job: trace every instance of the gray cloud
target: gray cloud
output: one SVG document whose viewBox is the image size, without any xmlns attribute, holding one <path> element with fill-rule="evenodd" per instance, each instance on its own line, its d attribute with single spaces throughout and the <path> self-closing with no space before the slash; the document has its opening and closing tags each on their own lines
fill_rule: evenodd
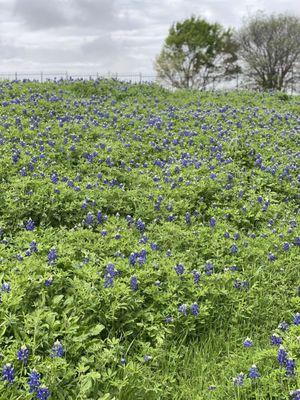
<svg viewBox="0 0 300 400">
<path fill-rule="evenodd" d="M 31 68 L 47 71 L 54 69 L 84 72 L 133 72 L 153 72 L 153 62 L 160 49 L 172 23 L 190 17 L 192 14 L 206 18 L 212 22 L 217 21 L 226 26 L 240 27 L 243 17 L 260 9 L 270 12 L 288 12 L 300 15 L 300 6 L 293 0 L 246 0 L 242 2 L 235 0 L 73 0 L 0 0 L 0 45 L 1 59 L 0 70 L 27 70 Z"/>
<path fill-rule="evenodd" d="M 26 24 L 28 28 L 36 30 L 42 30 L 50 28 L 54 28 L 65 25 L 67 21 L 67 17 L 63 13 L 67 10 L 63 9 L 64 3 L 58 0 L 37 0 L 17 0 L 15 4 L 14 12 L 16 16 L 21 18 L 22 21 Z"/>
</svg>

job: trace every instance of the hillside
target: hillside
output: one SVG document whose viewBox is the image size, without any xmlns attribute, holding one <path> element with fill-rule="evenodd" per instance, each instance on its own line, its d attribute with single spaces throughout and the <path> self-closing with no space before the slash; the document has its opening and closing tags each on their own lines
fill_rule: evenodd
<svg viewBox="0 0 300 400">
<path fill-rule="evenodd" d="M 131 85 L 112 80 L 93 81 L 23 82 L 4 82 L 0 83 L 0 364 L 2 375 L 0 382 L 0 400 L 32 399 L 171 400 L 299 400 L 300 394 L 300 349 L 299 164 L 300 98 L 275 93 L 178 91 L 173 93 L 154 85 Z"/>
</svg>

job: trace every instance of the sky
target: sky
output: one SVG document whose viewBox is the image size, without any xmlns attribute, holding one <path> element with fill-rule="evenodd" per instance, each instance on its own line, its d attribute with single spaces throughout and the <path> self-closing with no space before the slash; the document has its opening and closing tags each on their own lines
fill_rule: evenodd
<svg viewBox="0 0 300 400">
<path fill-rule="evenodd" d="M 211 22 L 220 22 L 223 26 L 239 28 L 244 18 L 262 9 L 268 13 L 286 12 L 300 16 L 300 2 L 296 0 L 149 0 L 0 0 L 0 73 L 13 72 L 62 72 L 66 71 L 70 74 L 116 74 L 154 74 L 153 66 L 155 58 L 159 53 L 172 23 L 189 18 L 192 14 L 206 19 Z"/>
</svg>

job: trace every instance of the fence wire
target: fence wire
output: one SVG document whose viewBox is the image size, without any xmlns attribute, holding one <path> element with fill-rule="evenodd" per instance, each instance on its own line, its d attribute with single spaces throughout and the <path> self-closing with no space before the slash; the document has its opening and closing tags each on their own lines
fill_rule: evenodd
<svg viewBox="0 0 300 400">
<path fill-rule="evenodd" d="M 63 80 L 69 80 L 67 81 L 77 80 L 114 79 L 129 83 L 157 83 L 166 87 L 171 88 L 171 86 L 159 80 L 157 76 L 150 73 L 149 74 L 141 73 L 128 74 L 116 73 L 71 73 L 67 71 L 63 72 L 46 72 L 43 71 L 39 72 L 0 72 L 0 80 L 19 81 L 28 80 L 41 82 Z M 253 83 L 247 80 L 243 75 L 239 73 L 232 76 L 232 79 L 222 79 L 218 78 L 211 81 L 205 88 L 205 90 L 233 90 L 254 89 Z M 294 79 L 288 86 L 286 92 L 290 94 L 300 94 L 300 75 L 294 75 Z"/>
</svg>

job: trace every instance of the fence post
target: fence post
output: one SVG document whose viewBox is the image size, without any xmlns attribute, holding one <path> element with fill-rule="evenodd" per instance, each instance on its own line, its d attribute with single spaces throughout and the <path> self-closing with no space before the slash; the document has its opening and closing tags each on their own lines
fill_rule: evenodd
<svg viewBox="0 0 300 400">
<path fill-rule="evenodd" d="M 142 74 L 140 71 L 139 76 L 139 82 L 141 85 L 142 81 Z"/>
<path fill-rule="evenodd" d="M 18 77 L 17 72 L 15 72 L 15 79 L 17 82 Z"/>
<path fill-rule="evenodd" d="M 239 88 L 239 73 L 237 73 L 236 76 L 236 90 L 240 89 Z"/>
<path fill-rule="evenodd" d="M 40 80 L 42 84 L 43 82 L 43 72 L 41 72 L 40 75 Z"/>
</svg>

